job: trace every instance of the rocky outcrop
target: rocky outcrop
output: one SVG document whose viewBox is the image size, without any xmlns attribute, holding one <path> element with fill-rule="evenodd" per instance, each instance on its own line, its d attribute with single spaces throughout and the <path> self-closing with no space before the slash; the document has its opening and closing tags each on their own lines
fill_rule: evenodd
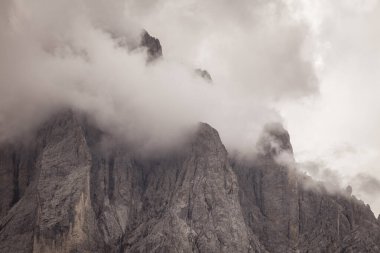
<svg viewBox="0 0 380 253">
<path fill-rule="evenodd" d="M 259 239 L 269 252 L 296 252 L 297 248 L 297 240 L 299 236 L 299 228 L 298 219 L 299 215 L 298 202 L 298 184 L 296 171 L 292 168 L 277 162 L 277 157 L 281 156 L 283 153 L 292 154 L 292 149 L 290 143 L 289 136 L 281 125 L 275 124 L 273 125 L 268 125 L 259 143 L 261 152 L 254 159 L 247 161 L 232 161 L 232 165 L 239 181 L 239 191 L 240 201 L 244 215 L 245 221 L 252 234 L 257 235 Z"/>
<path fill-rule="evenodd" d="M 280 125 L 275 124 L 267 127 L 260 142 L 261 152 L 255 158 L 248 161 L 233 161 L 233 167 L 238 179 L 240 200 L 246 224 L 252 233 L 258 236 L 259 240 L 269 252 L 380 252 L 380 226 L 369 207 L 346 192 L 332 194 L 325 189 L 322 183 L 315 182 L 310 178 L 297 172 L 292 165 L 292 150 L 289 135 Z"/>
<path fill-rule="evenodd" d="M 145 47 L 147 50 L 148 58 L 148 62 L 155 60 L 161 57 L 162 57 L 162 48 L 159 40 L 156 38 L 152 36 L 146 31 L 144 30 L 142 34 L 140 45 L 141 47 Z"/>
<path fill-rule="evenodd" d="M 89 239 L 92 235 L 92 231 L 88 230 L 88 226 L 96 221 L 89 207 L 89 176 L 91 165 L 91 158 L 82 129 L 71 112 L 64 112 L 53 118 L 40 129 L 35 140 L 35 144 L 31 149 L 15 151 L 15 156 L 35 157 L 34 161 L 30 162 L 28 170 L 33 171 L 29 184 L 23 195 L 19 194 L 20 200 L 12 206 L 0 222 L 0 252 L 69 252 L 73 249 L 80 249 L 83 242 Z M 18 181 L 15 173 L 12 181 Z"/>
<path fill-rule="evenodd" d="M 124 49 L 129 52 L 136 50 L 140 50 L 142 49 L 146 50 L 147 59 L 146 57 L 147 63 L 154 61 L 162 57 L 162 49 L 160 41 L 156 38 L 152 36 L 145 30 L 141 31 L 141 36 L 138 38 L 132 38 L 125 34 L 114 31 L 105 30 L 104 32 L 108 34 L 114 41 L 116 46 Z"/>
<path fill-rule="evenodd" d="M 227 153 L 216 131 L 206 124 L 201 124 L 195 136 L 180 152 L 150 159 L 134 154 L 127 145 L 116 144 L 109 146 L 105 149 L 102 143 L 104 139 L 110 137 L 90 124 L 81 115 L 68 111 L 56 116 L 42 127 L 35 141 L 37 146 L 28 152 L 36 154 L 33 166 L 34 176 L 24 194 L 20 194 L 20 200 L 13 206 L 10 199 L 0 223 L 0 252 L 192 252 L 245 252 L 249 250 L 248 236 L 239 202 L 237 180 L 228 161 Z M 16 168 L 9 160 L 8 155 L 3 169 L 10 171 Z M 1 178 L 6 181 L 14 175 Z M 13 196 L 11 191 L 3 196 Z"/>
<path fill-rule="evenodd" d="M 292 150 L 288 133 L 279 124 L 268 126 L 259 144 L 262 150 L 256 156 L 246 161 L 229 158 L 216 130 L 206 124 L 200 124 L 198 130 L 181 149 L 153 157 L 134 152 L 133 146 L 114 140 L 112 135 L 104 132 L 83 115 L 67 110 L 54 116 L 40 128 L 34 139 L 22 144 L 4 144 L 0 151 L 0 208 L 0 252 L 199 252 L 379 252 L 380 240 L 380 224 L 368 206 L 349 194 L 333 195 L 328 193 L 323 186 L 300 174 L 292 166 Z"/>
<path fill-rule="evenodd" d="M 201 77 L 208 82 L 212 82 L 212 80 L 211 76 L 207 70 L 199 69 L 200 68 L 196 69 L 195 68 L 195 73 L 199 76 Z"/>
</svg>

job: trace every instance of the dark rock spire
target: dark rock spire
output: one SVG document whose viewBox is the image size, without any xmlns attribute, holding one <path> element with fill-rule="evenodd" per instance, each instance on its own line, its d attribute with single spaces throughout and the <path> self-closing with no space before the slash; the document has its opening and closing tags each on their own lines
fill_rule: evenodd
<svg viewBox="0 0 380 253">
<path fill-rule="evenodd" d="M 140 45 L 142 47 L 143 47 L 147 48 L 148 58 L 148 62 L 153 61 L 162 57 L 162 48 L 159 40 L 156 38 L 152 36 L 146 31 L 144 30 L 142 34 Z"/>
</svg>

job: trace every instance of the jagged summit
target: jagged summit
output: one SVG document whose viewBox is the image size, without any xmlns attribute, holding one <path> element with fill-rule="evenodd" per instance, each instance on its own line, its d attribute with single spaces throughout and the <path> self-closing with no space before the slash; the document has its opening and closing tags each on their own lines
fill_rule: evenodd
<svg viewBox="0 0 380 253">
<path fill-rule="evenodd" d="M 162 57 L 162 48 L 159 40 L 156 38 L 152 36 L 145 30 L 144 30 L 142 34 L 140 45 L 141 46 L 147 48 L 148 57 L 148 61 L 152 61 Z"/>
<path fill-rule="evenodd" d="M 211 76 L 208 71 L 203 69 L 197 68 L 196 70 L 195 68 L 195 73 L 204 79 L 209 82 L 212 82 L 212 80 Z"/>
<path fill-rule="evenodd" d="M 154 61 L 163 57 L 162 48 L 160 41 L 156 38 L 152 36 L 145 30 L 143 30 L 140 43 L 139 46 L 147 49 L 147 52 L 148 56 L 147 61 L 150 62 Z M 198 68 L 194 70 L 195 74 L 199 76 L 205 80 L 206 81 L 212 83 L 212 78 L 209 72 L 208 71 L 203 69 Z"/>
<path fill-rule="evenodd" d="M 258 144 L 261 148 L 265 154 L 275 156 L 282 152 L 287 152 L 293 155 L 293 149 L 290 141 L 290 137 L 288 131 L 284 128 L 282 124 L 278 123 L 270 123 L 265 125 L 262 136 Z"/>
<path fill-rule="evenodd" d="M 141 31 L 141 36 L 138 41 L 136 41 L 128 36 L 124 35 L 126 34 L 121 34 L 114 31 L 105 31 L 110 34 L 111 38 L 114 40 L 118 47 L 120 47 L 126 49 L 127 51 L 131 51 L 135 50 L 139 48 L 145 48 L 147 51 L 147 61 L 150 62 L 158 59 L 162 57 L 162 49 L 160 41 L 156 38 L 152 36 L 145 30 Z"/>
<path fill-rule="evenodd" d="M 375 217 L 368 206 L 353 197 L 327 194 L 302 187 L 302 178 L 276 161 L 273 156 L 261 156 L 248 165 L 237 162 L 231 163 L 217 131 L 203 122 L 183 149 L 174 153 L 152 158 L 136 156 L 127 145 L 118 142 L 106 149 L 99 147 L 101 141 L 111 138 L 79 113 L 67 110 L 52 117 L 40 127 L 32 145 L 8 145 L 0 147 L 0 252 L 24 253 L 37 252 L 99 252 L 247 252 L 380 252 L 380 222 Z M 289 138 L 282 127 L 269 128 L 268 132 L 282 140 L 282 147 L 290 147 Z"/>
</svg>

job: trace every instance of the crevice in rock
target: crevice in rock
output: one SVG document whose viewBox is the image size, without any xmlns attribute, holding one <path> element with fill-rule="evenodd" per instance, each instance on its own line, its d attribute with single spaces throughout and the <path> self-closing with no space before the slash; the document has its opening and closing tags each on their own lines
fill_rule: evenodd
<svg viewBox="0 0 380 253">
<path fill-rule="evenodd" d="M 20 193 L 19 178 L 19 171 L 20 159 L 15 152 L 12 155 L 13 173 L 13 196 L 12 200 L 10 204 L 11 207 L 19 201 L 20 197 Z"/>
<path fill-rule="evenodd" d="M 114 168 L 115 163 L 115 159 L 112 155 L 109 159 L 108 164 L 108 197 L 111 201 L 113 198 L 114 191 L 115 185 Z"/>
</svg>

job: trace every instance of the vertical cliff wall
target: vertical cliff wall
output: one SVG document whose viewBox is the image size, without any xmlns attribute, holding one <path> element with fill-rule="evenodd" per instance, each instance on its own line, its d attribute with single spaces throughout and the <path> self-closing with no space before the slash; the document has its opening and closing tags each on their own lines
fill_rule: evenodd
<svg viewBox="0 0 380 253">
<path fill-rule="evenodd" d="M 279 125 L 268 127 L 260 144 L 262 152 L 248 161 L 236 160 L 229 158 L 216 130 L 206 124 L 200 124 L 196 132 L 181 149 L 152 157 L 136 153 L 132 146 L 115 140 L 110 134 L 104 133 L 83 115 L 68 110 L 57 114 L 40 127 L 33 140 L 3 145 L 0 150 L 0 252 L 206 252 L 379 252 L 380 240 L 380 225 L 368 206 L 349 194 L 333 195 L 324 190 L 323 186 L 300 174 L 291 166 L 278 159 L 283 153 L 292 158 L 292 151 L 289 134 Z"/>
</svg>

